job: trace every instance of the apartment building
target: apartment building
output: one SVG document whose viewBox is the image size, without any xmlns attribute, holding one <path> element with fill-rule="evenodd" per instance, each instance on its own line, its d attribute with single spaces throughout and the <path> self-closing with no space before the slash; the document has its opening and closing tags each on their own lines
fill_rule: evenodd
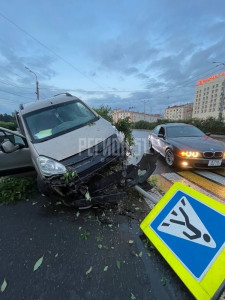
<svg viewBox="0 0 225 300">
<path fill-rule="evenodd" d="M 143 113 L 126 110 L 118 109 L 116 109 L 112 111 L 113 121 L 115 123 L 120 119 L 125 119 L 123 118 L 129 117 L 131 122 L 145 121 L 150 122 L 156 122 L 158 118 L 159 119 L 162 119 L 163 117 L 162 115 L 158 114 L 145 114 Z"/>
<path fill-rule="evenodd" d="M 172 120 L 184 120 L 191 119 L 192 117 L 193 107 L 193 103 L 188 103 L 186 104 L 177 106 L 177 105 L 172 106 L 168 106 L 165 110 L 165 114 L 164 115 L 165 119 Z"/>
<path fill-rule="evenodd" d="M 198 80 L 195 90 L 194 102 L 193 111 L 193 118 L 200 118 L 204 119 L 208 117 L 215 117 L 213 118 L 224 117 L 225 119 L 225 97 L 224 93 L 225 89 L 225 72 L 211 76 L 202 80 Z"/>
</svg>

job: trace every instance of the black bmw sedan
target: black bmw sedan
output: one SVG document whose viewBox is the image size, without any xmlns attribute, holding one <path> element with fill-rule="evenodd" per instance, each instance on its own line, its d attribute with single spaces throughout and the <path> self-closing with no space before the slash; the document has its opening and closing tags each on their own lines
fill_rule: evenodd
<svg viewBox="0 0 225 300">
<path fill-rule="evenodd" d="M 195 126 L 182 123 L 169 123 L 167 124 L 157 125 L 149 136 L 149 141 L 150 149 L 153 149 L 164 157 L 166 162 L 170 166 L 177 166 L 187 168 L 218 168 L 225 167 L 225 144 L 222 142 L 214 139 L 210 137 Z"/>
</svg>

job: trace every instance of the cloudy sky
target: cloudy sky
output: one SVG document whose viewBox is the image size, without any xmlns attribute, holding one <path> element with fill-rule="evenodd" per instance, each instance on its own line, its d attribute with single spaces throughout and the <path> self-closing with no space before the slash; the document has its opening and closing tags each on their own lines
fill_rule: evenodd
<svg viewBox="0 0 225 300">
<path fill-rule="evenodd" d="M 139 111 L 144 111 L 143 100 L 146 100 L 146 112 L 153 113 L 163 113 L 165 108 L 169 105 L 181 104 L 193 101 L 195 87 L 197 80 L 225 71 L 225 65 L 219 64 L 213 64 L 214 61 L 225 62 L 225 0 L 191 0 L 187 1 L 177 0 L 61 0 L 9 0 L 0 2 L 0 113 L 11 113 L 19 104 L 35 100 L 35 75 L 29 72 L 25 67 L 29 68 L 37 75 L 40 87 L 40 99 L 50 97 L 58 93 L 66 91 L 79 97 L 93 107 L 108 105 L 113 108 L 130 108 Z"/>
</svg>

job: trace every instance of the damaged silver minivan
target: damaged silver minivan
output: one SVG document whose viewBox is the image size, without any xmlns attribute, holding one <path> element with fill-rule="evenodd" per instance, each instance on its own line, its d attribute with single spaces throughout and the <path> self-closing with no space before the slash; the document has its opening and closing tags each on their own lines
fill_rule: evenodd
<svg viewBox="0 0 225 300">
<path fill-rule="evenodd" d="M 0 127 L 0 141 L 1 145 L 0 156 L 0 176 L 10 175 L 35 169 L 37 173 L 37 179 L 39 190 L 44 194 L 61 200 L 64 204 L 81 208 L 90 206 L 94 203 L 104 202 L 108 195 L 104 192 L 110 187 L 115 186 L 114 192 L 110 194 L 111 199 L 119 197 L 119 187 L 131 186 L 142 182 L 147 179 L 154 170 L 156 159 L 155 155 L 146 154 L 136 166 L 126 164 L 127 145 L 124 141 L 124 136 L 110 123 L 101 117 L 81 100 L 70 94 L 66 93 L 57 95 L 51 98 L 22 105 L 15 114 L 18 127 L 17 133 Z"/>
</svg>

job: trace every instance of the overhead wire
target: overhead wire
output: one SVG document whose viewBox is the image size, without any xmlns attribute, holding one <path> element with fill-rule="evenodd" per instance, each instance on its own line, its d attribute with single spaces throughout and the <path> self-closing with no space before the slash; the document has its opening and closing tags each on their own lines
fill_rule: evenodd
<svg viewBox="0 0 225 300">
<path fill-rule="evenodd" d="M 0 92 L 2 92 L 14 95 L 19 97 L 26 98 L 31 100 L 30 97 L 28 97 L 21 95 L 11 92 L 10 92 L 0 89 Z"/>
<path fill-rule="evenodd" d="M 127 93 L 146 92 L 150 92 L 149 89 L 137 90 L 132 91 L 128 90 L 115 90 L 107 91 L 94 80 L 92 79 L 84 73 L 82 72 L 70 62 L 57 53 L 49 47 L 18 25 L 13 21 L 0 12 L 0 16 L 17 28 L 19 30 L 28 36 L 40 45 L 46 49 L 53 54 L 59 59 L 61 60 L 90 81 L 102 89 L 104 90 L 99 91 L 88 91 L 84 90 L 84 92 L 107 93 Z M 168 92 L 177 90 L 178 87 L 184 87 L 186 83 L 190 84 L 195 80 L 193 79 L 202 76 L 206 73 L 208 74 L 211 70 L 215 69 L 220 65 L 213 67 L 208 70 L 203 72 L 204 73 L 197 74 L 190 78 L 177 85 L 176 87 L 167 89 L 161 92 L 158 92 L 157 95 L 161 95 Z M 39 89 L 56 90 L 63 90 L 76 91 L 76 92 L 79 90 L 69 89 L 64 89 L 43 87 Z M 11 85 L 15 87 L 29 89 L 33 89 L 28 87 L 16 86 L 10 83 L 3 82 L 1 81 L 4 85 L 5 84 Z M 22 78 L 23 77 L 11 71 L 7 70 L 8 71 Z M 17 96 L 24 97 L 24 96 L 19 95 L 12 93 L 10 93 Z"/>
<path fill-rule="evenodd" d="M 88 80 L 96 85 L 101 88 L 104 89 L 103 87 L 99 85 L 96 81 L 92 79 L 84 73 L 80 71 L 80 70 L 67 60 L 65 59 L 60 55 L 53 50 L 51 49 L 42 42 L 40 41 L 35 37 L 29 33 L 21 27 L 7 17 L 3 14 L 0 11 L 0 16 L 6 20 L 18 29 L 35 41 L 43 47 L 52 53 L 59 59 L 63 61 L 65 63 L 71 67 L 83 76 L 87 78 Z"/>
</svg>

